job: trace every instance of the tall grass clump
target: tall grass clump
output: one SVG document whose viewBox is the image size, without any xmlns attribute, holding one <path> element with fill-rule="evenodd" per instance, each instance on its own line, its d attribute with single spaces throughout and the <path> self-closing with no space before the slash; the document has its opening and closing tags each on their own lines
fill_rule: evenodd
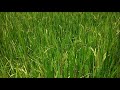
<svg viewBox="0 0 120 90">
<path fill-rule="evenodd" d="M 0 77 L 5 78 L 3 77 L 10 78 L 119 78 L 120 76 L 120 12 L 0 12 Z"/>
</svg>

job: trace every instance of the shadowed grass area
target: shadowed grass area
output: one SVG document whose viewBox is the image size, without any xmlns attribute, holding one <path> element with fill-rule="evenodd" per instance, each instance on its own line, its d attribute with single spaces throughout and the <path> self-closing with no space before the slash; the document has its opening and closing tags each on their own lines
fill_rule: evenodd
<svg viewBox="0 0 120 90">
<path fill-rule="evenodd" d="M 29 78 L 33 77 L 34 78 L 119 78 L 120 76 L 120 19 L 120 12 L 1 12 L 0 15 L 0 72 L 0 77 L 17 78 L 22 78 L 24 77 Z"/>
</svg>

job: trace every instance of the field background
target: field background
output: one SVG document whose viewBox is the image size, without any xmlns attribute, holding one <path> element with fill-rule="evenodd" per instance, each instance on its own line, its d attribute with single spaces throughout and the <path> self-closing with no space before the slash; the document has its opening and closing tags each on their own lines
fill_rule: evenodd
<svg viewBox="0 0 120 90">
<path fill-rule="evenodd" d="M 59 78 L 120 78 L 120 12 L 0 12 L 0 77 L 3 78 Z"/>
</svg>

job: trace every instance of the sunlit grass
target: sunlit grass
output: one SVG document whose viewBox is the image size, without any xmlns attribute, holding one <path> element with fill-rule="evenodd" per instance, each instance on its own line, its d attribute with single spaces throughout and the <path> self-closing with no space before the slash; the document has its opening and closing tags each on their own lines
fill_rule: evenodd
<svg viewBox="0 0 120 90">
<path fill-rule="evenodd" d="M 11 77 L 20 78 L 24 77 L 29 78 L 33 77 L 38 78 L 116 78 L 120 77 L 120 20 L 120 13 L 118 12 L 62 12 L 1 12 L 0 15 L 0 77 L 4 77 L 13 78 Z"/>
</svg>

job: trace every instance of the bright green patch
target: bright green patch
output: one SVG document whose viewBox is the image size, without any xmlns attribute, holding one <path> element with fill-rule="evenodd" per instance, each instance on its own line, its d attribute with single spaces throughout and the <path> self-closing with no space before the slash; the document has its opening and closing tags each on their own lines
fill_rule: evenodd
<svg viewBox="0 0 120 90">
<path fill-rule="evenodd" d="M 1 12 L 0 15 L 0 77 L 17 78 L 24 78 L 22 77 L 28 78 L 33 77 L 42 78 L 119 78 L 120 76 L 120 19 L 120 13 L 116 12 L 78 12 L 21 12 Z"/>
</svg>

